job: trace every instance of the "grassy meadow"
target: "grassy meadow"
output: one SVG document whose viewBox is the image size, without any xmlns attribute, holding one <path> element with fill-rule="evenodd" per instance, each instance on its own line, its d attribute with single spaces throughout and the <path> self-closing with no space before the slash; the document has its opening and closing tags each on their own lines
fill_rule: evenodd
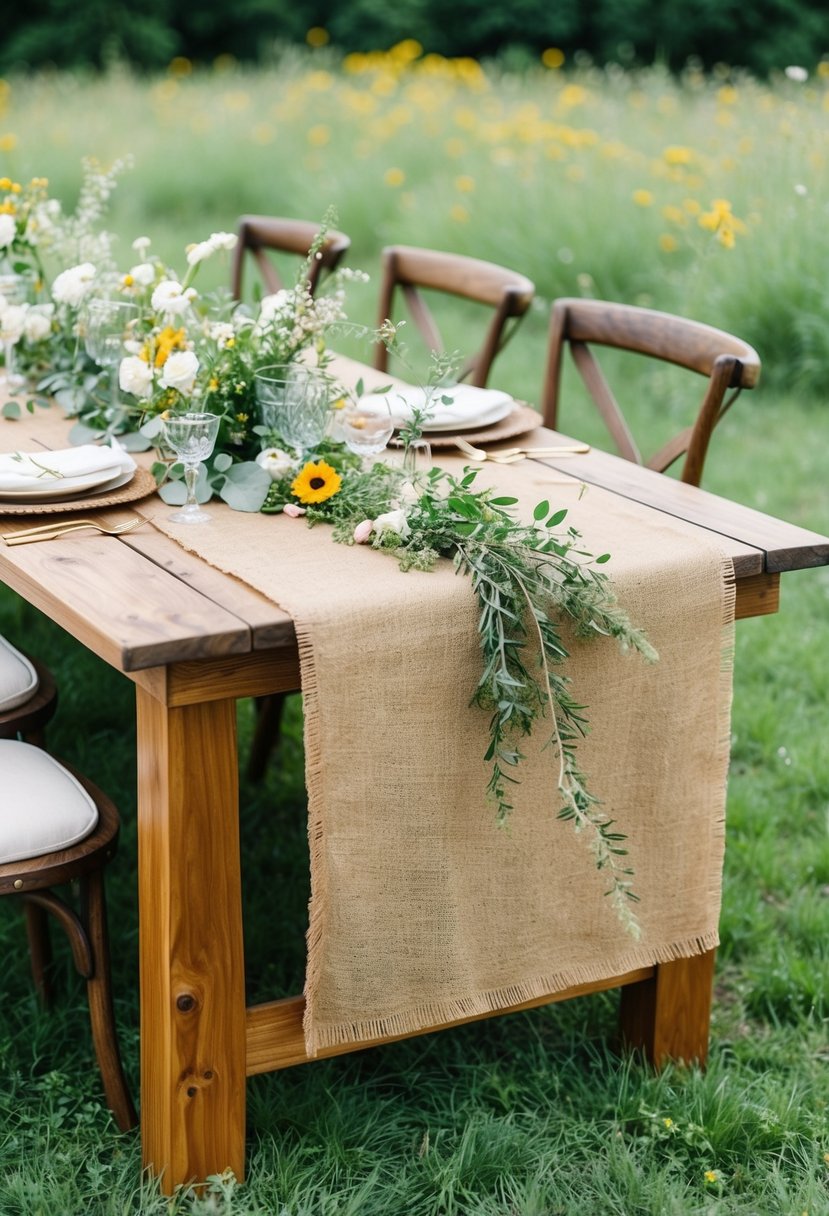
<svg viewBox="0 0 829 1216">
<path fill-rule="evenodd" d="M 195 71 L 182 59 L 163 77 L 140 79 L 118 70 L 101 79 L 45 74 L 0 83 L 0 175 L 49 177 L 52 193 L 73 206 L 83 156 L 130 157 L 106 222 L 119 236 L 119 263 L 129 269 L 132 238 L 144 234 L 183 273 L 184 247 L 250 212 L 320 217 L 330 203 L 353 242 L 349 262 L 374 274 L 372 285 L 352 289 L 354 319 L 372 322 L 379 248 L 402 241 L 473 254 L 515 267 L 536 281 L 538 303 L 496 366 L 492 382 L 532 401 L 541 387 L 549 300 L 560 295 L 591 295 L 665 308 L 732 331 L 757 346 L 764 381 L 737 403 L 714 438 L 705 487 L 818 531 L 829 532 L 829 297 L 824 272 L 829 263 L 829 75 L 763 84 L 724 71 L 719 77 L 544 68 L 519 77 L 466 60 L 446 62 L 405 43 L 387 55 L 337 58 L 325 51 L 290 54 L 268 69 Z M 180 1213 L 252 1216 L 827 1216 L 829 1212 L 829 749 L 825 745 L 829 691 L 829 571 L 798 572 L 783 579 L 781 613 L 738 626 L 724 906 L 708 1071 L 671 1068 L 658 1075 L 612 1051 L 617 997 L 605 994 L 263 1077 L 249 1083 L 249 1180 L 215 1179 L 209 1194 L 166 1200 L 140 1178 L 139 1137 L 118 1135 L 102 1102 L 89 1039 L 83 989 L 60 945 L 61 1000 L 48 1015 L 38 1010 L 29 982 L 22 917 L 9 899 L 0 905 L 0 948 L 5 970 L 0 1011 L 0 1213 L 4 1216 L 66 1216 Z M 0 588 L 0 630 L 43 657 L 59 677 L 61 701 L 50 744 L 110 792 L 123 812 L 122 848 L 108 879 L 115 979 L 126 1066 L 138 1087 L 134 722 L 131 685 L 6 590 Z M 293 697 L 285 738 L 263 786 L 242 782 L 242 836 L 250 999 L 285 994 L 301 987 L 307 889 L 300 707 Z M 636 366 L 625 386 L 641 434 L 678 428 L 684 378 Z M 602 432 L 565 396 L 562 428 L 599 444 Z M 467 319 L 453 306 L 443 309 L 450 343 L 462 347 Z M 222 283 L 228 267 L 208 263 L 198 284 Z M 241 704 L 241 739 L 250 737 L 252 708 Z"/>
</svg>

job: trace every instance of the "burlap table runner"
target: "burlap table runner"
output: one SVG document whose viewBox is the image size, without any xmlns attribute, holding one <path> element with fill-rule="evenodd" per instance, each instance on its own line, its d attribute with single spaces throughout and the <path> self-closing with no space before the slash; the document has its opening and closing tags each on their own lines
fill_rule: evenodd
<svg viewBox="0 0 829 1216">
<path fill-rule="evenodd" d="M 214 504 L 211 526 L 183 529 L 156 515 L 155 524 L 198 555 L 270 597 L 294 617 L 301 653 L 312 874 L 306 985 L 307 1050 L 415 1030 L 705 950 L 717 944 L 729 731 L 734 590 L 730 562 L 692 527 L 594 488 L 587 490 L 535 462 L 482 472 L 529 511 L 540 498 L 570 509 L 569 518 L 595 553 L 611 551 L 610 573 L 622 604 L 660 652 L 659 664 L 621 653 L 612 641 L 573 642 L 569 670 L 577 697 L 587 706 L 592 732 L 579 747 L 582 768 L 629 841 L 643 935 L 637 943 L 618 925 L 584 838 L 557 818 L 556 756 L 539 746 L 547 733 L 542 726 L 528 742 L 509 830 L 499 829 L 485 794 L 488 714 L 468 705 L 481 669 L 474 595 L 446 561 L 432 574 L 400 572 L 394 559 L 366 548 L 336 545 L 324 525 L 309 530 L 303 521 L 236 513 Z"/>
</svg>

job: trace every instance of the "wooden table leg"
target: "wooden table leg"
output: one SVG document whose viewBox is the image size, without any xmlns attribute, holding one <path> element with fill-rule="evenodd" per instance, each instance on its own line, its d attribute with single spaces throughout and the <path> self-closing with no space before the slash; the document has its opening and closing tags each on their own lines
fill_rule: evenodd
<svg viewBox="0 0 829 1216">
<path fill-rule="evenodd" d="M 620 1025 L 623 1042 L 626 1046 L 643 1051 L 649 1061 L 659 1068 L 671 1060 L 704 1065 L 707 1059 L 715 956 L 715 949 L 702 954 L 658 965 L 652 978 L 623 988 L 621 996 Z"/>
<path fill-rule="evenodd" d="M 144 1165 L 162 1177 L 162 1189 L 169 1195 L 177 1185 L 199 1180 L 230 1167 L 240 1180 L 244 1174 L 245 1095 L 245 998 L 240 876 L 235 700 L 229 699 L 171 708 L 137 687 L 141 1021 L 141 1121 Z"/>
</svg>

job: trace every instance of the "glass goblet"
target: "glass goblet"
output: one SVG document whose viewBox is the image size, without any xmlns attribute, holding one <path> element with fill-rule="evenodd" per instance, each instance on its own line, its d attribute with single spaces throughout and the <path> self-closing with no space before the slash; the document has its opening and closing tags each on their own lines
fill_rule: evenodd
<svg viewBox="0 0 829 1216">
<path fill-rule="evenodd" d="M 0 274 L 0 294 L 8 305 L 16 307 L 25 303 L 29 294 L 31 280 L 22 274 L 12 272 Z M 13 335 L 3 335 L 5 380 L 7 389 L 11 392 L 15 392 L 25 384 L 25 377 L 15 371 L 15 346 L 19 338 L 19 331 Z"/>
<path fill-rule="evenodd" d="M 380 414 L 354 407 L 347 407 L 338 418 L 339 429 L 343 439 L 349 449 L 363 458 L 363 467 L 367 469 L 373 464 L 373 459 L 386 449 L 394 430 L 394 418 L 388 414 Z"/>
<path fill-rule="evenodd" d="M 139 311 L 136 304 L 124 301 L 96 298 L 87 303 L 85 315 L 85 331 L 84 338 L 86 349 L 91 358 L 102 367 L 109 369 L 112 414 L 116 416 L 120 406 L 119 387 L 119 365 L 124 352 L 124 344 L 130 335 L 130 323 L 138 317 Z"/>
<path fill-rule="evenodd" d="M 301 453 L 314 448 L 324 437 L 330 421 L 329 401 L 331 393 L 329 381 L 313 369 L 300 364 L 265 366 L 255 373 L 255 389 L 263 423 L 270 431 L 278 435 L 288 446 Z"/>
<path fill-rule="evenodd" d="M 184 466 L 184 477 L 186 489 L 186 499 L 183 507 L 168 517 L 173 522 L 185 524 L 198 524 L 210 521 L 211 516 L 200 507 L 196 495 L 196 485 L 200 464 L 212 454 L 217 436 L 220 422 L 219 416 L 207 413 L 191 412 L 168 417 L 163 424 L 163 435 L 166 442 L 179 458 Z"/>
</svg>

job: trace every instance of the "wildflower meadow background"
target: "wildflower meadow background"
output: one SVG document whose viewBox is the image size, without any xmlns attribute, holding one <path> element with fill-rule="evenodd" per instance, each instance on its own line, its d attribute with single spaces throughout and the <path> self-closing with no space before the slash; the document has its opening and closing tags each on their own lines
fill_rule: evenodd
<svg viewBox="0 0 829 1216">
<path fill-rule="evenodd" d="M 739 69 L 578 67 L 552 45 L 522 69 L 430 54 L 411 38 L 384 52 L 339 54 L 318 37 L 261 67 L 223 58 L 207 69 L 180 55 L 165 71 L 144 77 L 117 63 L 103 74 L 11 73 L 0 84 L 0 174 L 14 183 L 42 175 L 67 208 L 75 204 L 85 155 L 123 164 L 106 224 L 117 234 L 124 265 L 135 237 L 148 234 L 161 255 L 179 265 L 185 247 L 253 212 L 321 218 L 330 203 L 353 242 L 348 261 L 373 277 L 348 295 L 352 318 L 372 324 L 381 245 L 401 241 L 471 254 L 514 267 L 537 283 L 537 304 L 497 364 L 492 382 L 531 402 L 540 394 L 550 301 L 558 295 L 586 295 L 647 305 L 705 320 L 751 341 L 763 360 L 762 385 L 738 401 L 714 439 L 705 486 L 823 533 L 829 530 L 827 371 L 829 364 L 829 60 L 775 64 L 764 82 Z M 102 1104 L 89 1044 L 82 986 L 60 954 L 64 998 L 50 1015 L 37 1010 L 26 973 L 25 936 L 15 908 L 0 906 L 4 986 L 0 1017 L 0 1210 L 5 1214 L 176 1212 L 301 1216 L 540 1216 L 618 1213 L 826 1216 L 829 1211 L 827 944 L 829 940 L 829 759 L 825 745 L 829 584 L 825 570 L 787 576 L 780 615 L 739 626 L 724 911 L 709 1069 L 653 1073 L 611 1051 L 616 998 L 605 994 L 252 1081 L 248 1185 L 217 1178 L 209 1195 L 164 1201 L 140 1177 L 138 1138 L 118 1136 Z M 132 687 L 8 592 L 1 591 L 0 629 L 41 655 L 57 671 L 63 700 L 50 742 L 116 797 L 124 819 L 123 845 L 109 882 L 118 1008 L 130 1078 L 138 1085 Z M 292 703 L 284 743 L 264 786 L 242 786 L 248 964 L 252 1000 L 300 987 L 307 894 L 300 709 Z M 676 429 L 683 410 L 682 382 L 665 369 L 641 368 L 626 381 L 636 421 L 648 430 Z M 603 435 L 573 399 L 561 418 L 564 430 L 601 444 Z M 463 345 L 467 316 L 453 302 L 442 309 L 451 345 Z M 199 286 L 226 284 L 230 268 L 214 258 Z M 239 706 L 242 740 L 251 734 L 251 706 Z"/>
</svg>

